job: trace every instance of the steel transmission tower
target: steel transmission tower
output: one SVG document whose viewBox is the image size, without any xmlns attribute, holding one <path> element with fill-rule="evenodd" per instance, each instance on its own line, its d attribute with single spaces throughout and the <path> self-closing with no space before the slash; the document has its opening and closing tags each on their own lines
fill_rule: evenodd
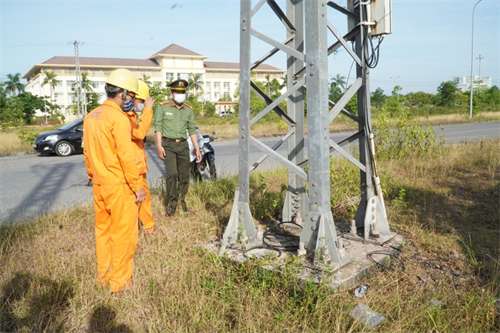
<svg viewBox="0 0 500 333">
<path fill-rule="evenodd" d="M 239 168 L 238 186 L 229 222 L 225 230 L 221 244 L 220 255 L 224 253 L 228 245 L 237 242 L 259 243 L 249 204 L 249 173 L 268 157 L 272 157 L 288 169 L 288 185 L 281 220 L 302 225 L 300 240 L 307 252 L 317 261 L 327 252 L 332 267 L 338 268 L 349 262 L 350 258 L 339 252 L 339 243 L 331 209 L 330 176 L 330 154 L 335 151 L 346 158 L 360 169 L 360 200 L 352 227 L 356 230 L 351 239 L 382 244 L 396 235 L 390 232 L 376 165 L 370 110 L 369 69 L 375 66 L 378 58 L 378 46 L 370 49 L 372 38 L 390 33 L 390 1 L 378 1 L 384 6 L 375 8 L 368 3 L 350 0 L 345 8 L 331 1 L 287 0 L 285 13 L 274 0 L 261 0 L 252 8 L 250 0 L 241 0 L 240 35 Z M 265 94 L 251 79 L 251 71 L 278 52 L 285 52 L 287 59 L 287 90 L 275 100 Z M 356 64 L 356 79 L 337 103 L 328 100 L 328 56 L 340 48 L 344 48 Z M 250 134 L 250 127 L 270 112 L 275 112 L 288 126 L 287 133 L 271 149 Z M 252 18 L 265 4 L 269 6 L 286 29 L 286 39 L 280 42 L 262 33 L 252 25 Z M 358 132 L 336 143 L 329 136 L 329 125 L 342 113 L 357 124 Z M 342 37 L 328 18 L 328 10 L 334 10 L 346 15 L 348 28 L 347 34 Z M 270 51 L 257 60 L 252 62 L 252 36 L 272 46 Z M 268 105 L 250 120 L 250 94 L 251 90 Z M 250 166 L 249 153 L 251 143 L 265 154 Z M 353 114 L 344 108 L 348 101 L 357 95 L 358 115 Z M 352 142 L 358 143 L 359 160 L 343 147 Z M 307 90 L 307 144 L 305 146 L 304 103 Z M 288 146 L 286 158 L 276 151 L 285 142 Z M 331 46 L 328 41 L 328 32 L 332 33 L 336 40 Z M 287 100 L 286 113 L 278 105 Z M 373 21 L 373 15 L 379 15 L 378 24 Z M 352 49 L 348 43 L 353 42 Z"/>
</svg>

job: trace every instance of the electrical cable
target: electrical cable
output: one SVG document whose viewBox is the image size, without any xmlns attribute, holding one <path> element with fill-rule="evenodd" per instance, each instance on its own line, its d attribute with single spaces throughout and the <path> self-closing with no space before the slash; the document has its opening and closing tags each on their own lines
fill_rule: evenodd
<svg viewBox="0 0 500 333">
<path fill-rule="evenodd" d="M 279 249 L 266 246 L 255 246 L 243 251 L 243 254 L 242 254 L 245 259 L 249 259 L 249 257 L 247 255 L 248 252 L 259 249 L 269 250 L 278 252 L 278 254 L 276 258 L 280 258 L 282 254 L 282 251 Z"/>
<path fill-rule="evenodd" d="M 267 246 L 271 248 L 274 248 L 279 249 L 285 251 L 291 251 L 296 250 L 298 249 L 298 245 L 283 246 L 279 246 L 268 243 L 267 241 L 271 241 L 273 240 L 268 237 L 271 236 L 280 236 L 292 238 L 296 238 L 297 236 L 284 233 L 276 232 L 271 233 L 272 230 L 284 224 L 292 224 L 302 229 L 302 226 L 294 222 L 289 221 L 291 222 L 280 222 L 272 226 L 263 233 L 263 243 Z M 282 241 L 286 243 L 286 239 Z M 288 241 L 292 241 L 291 239 Z"/>
<path fill-rule="evenodd" d="M 366 258 L 370 261 L 374 263 L 378 266 L 385 270 L 390 271 L 395 271 L 394 267 L 392 262 L 389 262 L 389 265 L 385 265 L 379 261 L 375 260 L 373 257 L 374 254 L 385 255 L 387 255 L 394 259 L 398 262 L 401 267 L 401 271 L 405 271 L 405 266 L 403 261 L 399 257 L 399 253 L 392 252 L 388 251 L 381 250 L 379 251 L 373 251 L 367 254 Z"/>
</svg>

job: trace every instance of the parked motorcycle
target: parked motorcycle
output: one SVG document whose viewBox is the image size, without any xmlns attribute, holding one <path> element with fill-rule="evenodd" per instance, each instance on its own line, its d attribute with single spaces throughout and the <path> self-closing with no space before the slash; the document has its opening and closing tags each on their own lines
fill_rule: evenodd
<svg viewBox="0 0 500 333">
<path fill-rule="evenodd" d="M 209 179 L 213 180 L 217 179 L 217 173 L 215 163 L 215 153 L 214 149 L 210 143 L 216 139 L 214 136 L 216 132 L 212 131 L 212 136 L 208 135 L 201 135 L 198 131 L 197 127 L 198 141 L 202 158 L 202 159 L 198 164 L 195 160 L 195 156 L 191 155 L 191 166 L 190 170 L 192 178 L 196 181 L 203 181 L 203 179 Z M 188 142 L 190 146 L 190 153 L 195 149 L 190 140 Z"/>
</svg>

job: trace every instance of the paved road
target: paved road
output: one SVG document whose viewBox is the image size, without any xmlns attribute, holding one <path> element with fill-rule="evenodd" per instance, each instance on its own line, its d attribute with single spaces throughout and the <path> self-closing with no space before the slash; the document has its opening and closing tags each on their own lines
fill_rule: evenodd
<svg viewBox="0 0 500 333">
<path fill-rule="evenodd" d="M 92 197 L 91 188 L 85 187 L 87 179 L 83 155 L 64 157 L 37 155 L 25 155 L 0 158 L 0 224 L 18 218 L 30 218 L 48 211 L 53 212 L 71 205 L 87 203 L 91 202 Z M 484 139 L 491 139 L 500 137 L 500 122 L 494 123 L 485 123 L 443 126 L 447 143 L 455 143 L 465 140 L 472 142 Z M 216 162 L 219 176 L 237 174 L 238 156 L 239 151 L 237 141 L 232 141 L 216 141 L 212 144 L 216 152 Z M 163 163 L 156 155 L 156 147 L 148 147 L 147 152 L 149 169 L 148 178 L 151 187 L 158 186 L 161 177 L 165 176 Z M 277 162 L 269 158 L 259 168 L 266 169 L 279 166 Z M 262 156 L 261 152 L 251 145 L 251 158 L 252 163 Z M 332 134 L 332 139 L 337 142 L 351 134 L 349 133 Z M 278 138 L 261 140 L 269 146 L 272 146 Z M 285 144 L 278 151 L 284 155 L 286 151 Z M 436 136 L 441 135 L 441 130 L 439 126 L 436 130 Z"/>
</svg>

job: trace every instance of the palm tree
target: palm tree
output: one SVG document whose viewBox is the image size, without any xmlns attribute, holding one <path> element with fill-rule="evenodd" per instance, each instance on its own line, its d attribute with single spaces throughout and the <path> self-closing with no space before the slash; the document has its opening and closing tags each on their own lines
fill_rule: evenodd
<svg viewBox="0 0 500 333">
<path fill-rule="evenodd" d="M 8 81 L 5 82 L 5 91 L 7 94 L 14 95 L 14 96 L 24 91 L 25 86 L 20 82 L 20 73 L 18 73 L 14 75 L 10 74 L 7 74 Z"/>
<path fill-rule="evenodd" d="M 45 71 L 45 77 L 42 83 L 42 86 L 46 86 L 44 85 L 49 84 L 50 90 L 51 102 L 53 105 L 53 91 L 55 88 L 61 81 L 57 80 L 57 75 L 51 71 L 47 71 L 46 73 Z"/>
<path fill-rule="evenodd" d="M 270 74 L 266 74 L 268 75 L 265 75 L 265 80 L 264 85 L 267 91 L 267 95 L 270 96 L 270 94 L 272 86 L 272 81 L 270 77 Z"/>
<path fill-rule="evenodd" d="M 91 82 L 88 78 L 88 73 L 83 73 L 81 76 L 81 85 L 83 93 L 84 110 L 84 114 L 87 114 L 87 108 L 86 110 L 87 105 L 86 94 L 89 92 L 93 92 L 93 88 Z"/>
<path fill-rule="evenodd" d="M 346 84 L 345 77 L 340 75 L 341 74 L 337 74 L 337 76 L 331 79 L 331 84 L 330 86 L 332 91 L 336 89 L 337 87 L 339 88 L 343 91 L 345 91 L 345 86 Z"/>
<path fill-rule="evenodd" d="M 198 96 L 198 90 L 202 90 L 202 83 L 203 83 L 201 79 L 202 77 L 202 75 L 198 73 L 194 74 L 195 73 L 191 73 L 191 75 L 189 79 L 188 80 L 188 89 L 194 91 L 195 95 Z"/>
</svg>

